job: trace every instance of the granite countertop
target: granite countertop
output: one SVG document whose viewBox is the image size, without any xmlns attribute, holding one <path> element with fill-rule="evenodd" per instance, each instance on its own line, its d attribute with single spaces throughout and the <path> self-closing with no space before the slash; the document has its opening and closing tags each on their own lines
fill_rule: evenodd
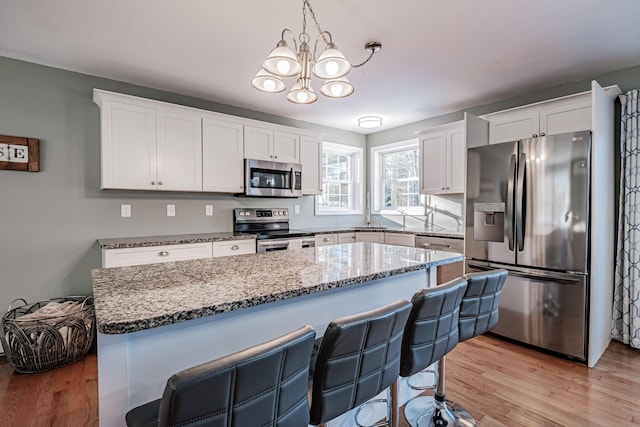
<svg viewBox="0 0 640 427">
<path fill-rule="evenodd" d="M 464 260 L 463 256 L 455 253 L 372 243 L 352 243 L 313 248 L 252 254 L 236 256 L 92 270 L 93 290 L 98 331 L 107 334 L 119 334 L 137 331 L 232 311 L 253 306 L 361 283 L 381 278 Z"/>
<path fill-rule="evenodd" d="M 126 248 L 143 247 L 167 245 L 195 243 L 235 240 L 256 239 L 256 235 L 246 234 L 241 234 L 235 235 L 231 232 L 218 232 L 216 233 L 186 234 L 176 235 L 152 236 L 117 238 L 97 239 L 101 249 L 115 249 Z"/>
<path fill-rule="evenodd" d="M 395 227 L 391 226 L 383 228 L 376 228 L 366 229 L 366 227 L 348 226 L 333 226 L 331 227 L 303 228 L 305 231 L 309 231 L 318 234 L 329 234 L 339 232 L 390 232 L 412 234 L 423 236 L 429 236 L 464 239 L 464 231 L 460 231 L 456 229 L 445 229 L 437 227 L 427 228 Z"/>
</svg>

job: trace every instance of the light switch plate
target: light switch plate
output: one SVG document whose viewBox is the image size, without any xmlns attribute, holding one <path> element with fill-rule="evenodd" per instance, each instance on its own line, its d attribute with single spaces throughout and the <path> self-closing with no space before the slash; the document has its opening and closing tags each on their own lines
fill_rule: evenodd
<svg viewBox="0 0 640 427">
<path fill-rule="evenodd" d="M 294 205 L 294 213 L 296 214 L 300 214 L 300 205 Z"/>
<path fill-rule="evenodd" d="M 213 205 L 205 205 L 205 216 L 213 216 Z"/>
<path fill-rule="evenodd" d="M 126 218 L 131 217 L 131 205 L 129 204 L 121 204 L 121 217 Z"/>
<path fill-rule="evenodd" d="M 168 204 L 167 207 L 167 216 L 172 217 L 176 215 L 176 212 L 175 205 L 171 204 Z"/>
</svg>

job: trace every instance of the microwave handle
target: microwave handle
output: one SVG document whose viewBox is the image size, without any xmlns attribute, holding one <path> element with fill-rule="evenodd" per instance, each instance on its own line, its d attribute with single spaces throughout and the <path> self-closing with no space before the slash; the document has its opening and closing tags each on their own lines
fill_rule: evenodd
<svg viewBox="0 0 640 427">
<path fill-rule="evenodd" d="M 295 187 L 295 176 L 294 169 L 292 166 L 291 171 L 290 188 L 291 192 L 293 192 Z"/>
</svg>

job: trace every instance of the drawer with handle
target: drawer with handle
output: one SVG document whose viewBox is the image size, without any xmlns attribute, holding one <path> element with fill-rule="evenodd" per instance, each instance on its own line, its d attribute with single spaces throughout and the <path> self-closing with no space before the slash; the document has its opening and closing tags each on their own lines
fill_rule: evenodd
<svg viewBox="0 0 640 427">
<path fill-rule="evenodd" d="M 218 257 L 256 253 L 256 239 L 245 239 L 243 240 L 219 241 L 213 243 L 213 257 Z"/>
<path fill-rule="evenodd" d="M 103 267 L 116 267 L 178 261 L 193 259 L 208 258 L 212 256 L 212 242 L 202 242 L 204 243 L 184 244 L 170 245 L 114 249 L 102 249 L 102 263 Z"/>
</svg>

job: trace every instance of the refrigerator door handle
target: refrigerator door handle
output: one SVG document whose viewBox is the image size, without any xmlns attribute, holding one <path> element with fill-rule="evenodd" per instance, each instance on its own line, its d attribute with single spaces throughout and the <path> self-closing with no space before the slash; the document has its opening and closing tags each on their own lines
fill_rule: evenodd
<svg viewBox="0 0 640 427">
<path fill-rule="evenodd" d="M 543 281 L 553 280 L 554 282 L 570 284 L 580 283 L 581 279 L 580 277 L 571 278 L 568 274 L 559 274 L 552 272 L 539 273 L 526 269 L 519 270 L 509 266 L 498 266 L 486 263 L 474 262 L 467 259 L 467 264 L 468 266 L 479 270 L 488 271 L 500 268 L 508 269 L 509 275 L 527 278 L 534 280 L 545 280 Z"/>
<path fill-rule="evenodd" d="M 518 251 L 522 251 L 524 248 L 525 233 L 526 213 L 526 166 L 526 162 L 527 158 L 525 153 L 520 153 L 519 160 L 516 196 L 516 204 L 515 208 L 516 212 L 516 238 Z"/>
<path fill-rule="evenodd" d="M 513 218 L 514 188 L 514 184 L 516 177 L 516 155 L 512 153 L 510 160 L 508 181 L 507 196 L 506 212 L 507 230 L 508 246 L 510 251 L 514 251 L 514 229 Z"/>
</svg>

